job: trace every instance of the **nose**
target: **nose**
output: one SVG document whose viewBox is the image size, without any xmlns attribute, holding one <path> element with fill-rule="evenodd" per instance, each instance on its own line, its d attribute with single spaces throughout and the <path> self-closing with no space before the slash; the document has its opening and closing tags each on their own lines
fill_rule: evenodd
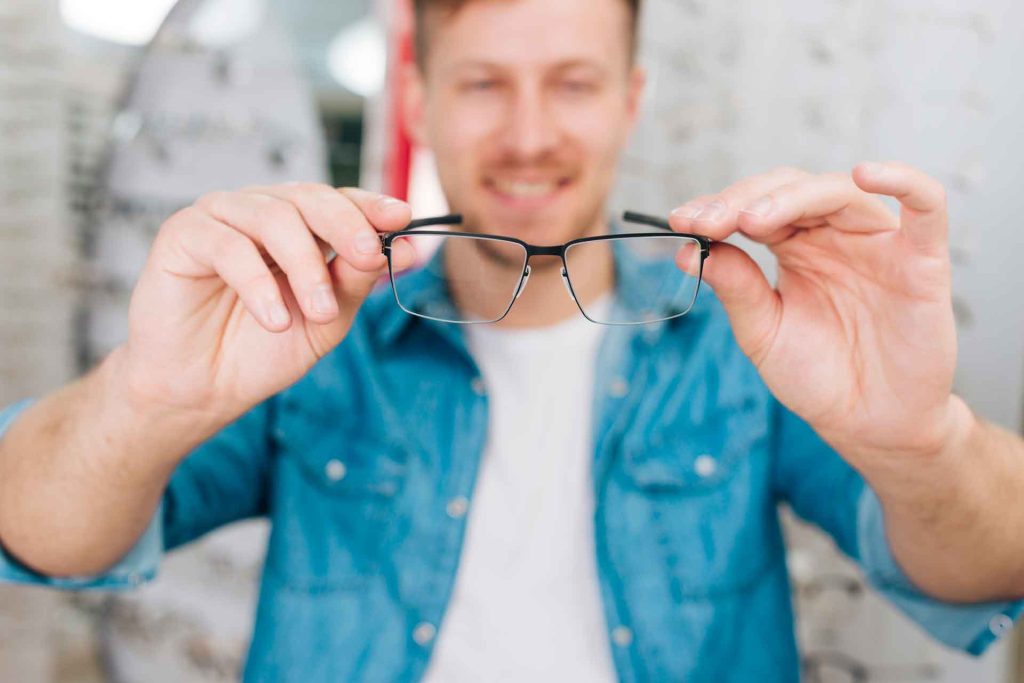
<svg viewBox="0 0 1024 683">
<path fill-rule="evenodd" d="M 507 112 L 504 140 L 508 151 L 518 158 L 528 160 L 542 157 L 557 146 L 558 138 L 558 128 L 550 107 L 544 96 L 543 89 L 538 85 L 525 85 L 516 89 L 513 101 Z"/>
</svg>

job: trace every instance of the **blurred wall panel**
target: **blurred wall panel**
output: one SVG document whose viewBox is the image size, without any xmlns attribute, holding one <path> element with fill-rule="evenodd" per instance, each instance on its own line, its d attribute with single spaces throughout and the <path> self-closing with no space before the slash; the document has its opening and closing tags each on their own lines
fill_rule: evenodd
<svg viewBox="0 0 1024 683">
<path fill-rule="evenodd" d="M 72 295 L 65 276 L 72 260 L 73 244 L 65 207 L 66 158 L 60 22 L 55 0 L 5 0 L 0 5 L 0 405 L 49 390 L 67 381 L 73 373 L 71 309 Z M 101 680 L 90 621 L 71 607 L 66 599 L 51 592 L 0 587 L 0 681 L 77 681 L 84 683 Z"/>
<path fill-rule="evenodd" d="M 64 206 L 64 138 L 57 3 L 32 0 L 6 0 L 0 8 L 0 208 L 0 404 L 59 385 L 71 376 L 70 289 L 61 286 L 62 275 L 74 254 Z"/>
</svg>

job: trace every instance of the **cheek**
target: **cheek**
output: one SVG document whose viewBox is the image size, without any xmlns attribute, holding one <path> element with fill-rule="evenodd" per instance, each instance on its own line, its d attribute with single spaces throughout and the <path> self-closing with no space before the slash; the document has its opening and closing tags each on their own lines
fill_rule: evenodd
<svg viewBox="0 0 1024 683">
<path fill-rule="evenodd" d="M 480 162 L 481 151 L 487 148 L 486 142 L 491 134 L 491 120 L 466 113 L 453 108 L 446 111 L 444 115 L 431 122 L 428 133 L 428 137 L 439 166 L 443 166 L 447 169 L 461 169 L 460 175 L 471 172 Z"/>
<path fill-rule="evenodd" d="M 562 128 L 590 160 L 597 163 L 616 159 L 624 146 L 629 128 L 629 118 L 620 106 L 596 103 L 592 106 L 569 108 L 565 108 L 561 114 Z"/>
</svg>

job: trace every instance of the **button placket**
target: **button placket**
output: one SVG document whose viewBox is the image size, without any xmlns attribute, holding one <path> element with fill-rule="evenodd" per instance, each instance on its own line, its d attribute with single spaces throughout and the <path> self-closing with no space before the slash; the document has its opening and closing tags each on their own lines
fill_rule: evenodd
<svg viewBox="0 0 1024 683">
<path fill-rule="evenodd" d="M 614 644 L 620 647 L 627 647 L 631 645 L 633 641 L 633 633 L 631 629 L 625 626 L 618 626 L 612 630 L 611 636 Z"/>
<path fill-rule="evenodd" d="M 414 628 L 412 636 L 414 641 L 421 646 L 427 646 L 433 641 L 436 635 L 436 628 L 432 623 L 426 622 L 421 622 Z"/>
<path fill-rule="evenodd" d="M 623 398 L 628 394 L 629 388 L 628 382 L 623 377 L 616 377 L 611 382 L 608 389 L 608 394 L 614 398 Z"/>
<path fill-rule="evenodd" d="M 456 496 L 448 501 L 446 508 L 446 512 L 449 517 L 453 519 L 460 519 L 465 516 L 465 515 L 468 510 L 469 502 L 467 498 L 463 496 Z"/>
</svg>

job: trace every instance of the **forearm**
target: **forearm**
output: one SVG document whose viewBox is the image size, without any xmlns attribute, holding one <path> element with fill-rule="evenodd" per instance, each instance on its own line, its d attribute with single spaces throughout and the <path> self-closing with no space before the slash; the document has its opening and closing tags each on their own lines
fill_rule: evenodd
<svg viewBox="0 0 1024 683">
<path fill-rule="evenodd" d="M 1024 459 L 1024 443 L 1020 438 L 976 417 L 957 399 L 962 420 L 947 448 L 929 459 L 894 459 L 863 471 L 878 496 L 885 512 L 887 536 L 895 558 L 914 583 L 926 593 L 952 602 L 969 602 L 1024 597 Z"/>
<path fill-rule="evenodd" d="M 129 400 L 120 382 L 120 351 L 116 351 L 93 372 L 33 405 L 17 419 L 0 443 L 0 542 L 8 552 L 33 569 L 54 576 L 86 575 L 101 572 L 118 561 L 145 531 L 177 462 L 216 429 L 214 423 L 177 414 L 147 410 Z"/>
</svg>

